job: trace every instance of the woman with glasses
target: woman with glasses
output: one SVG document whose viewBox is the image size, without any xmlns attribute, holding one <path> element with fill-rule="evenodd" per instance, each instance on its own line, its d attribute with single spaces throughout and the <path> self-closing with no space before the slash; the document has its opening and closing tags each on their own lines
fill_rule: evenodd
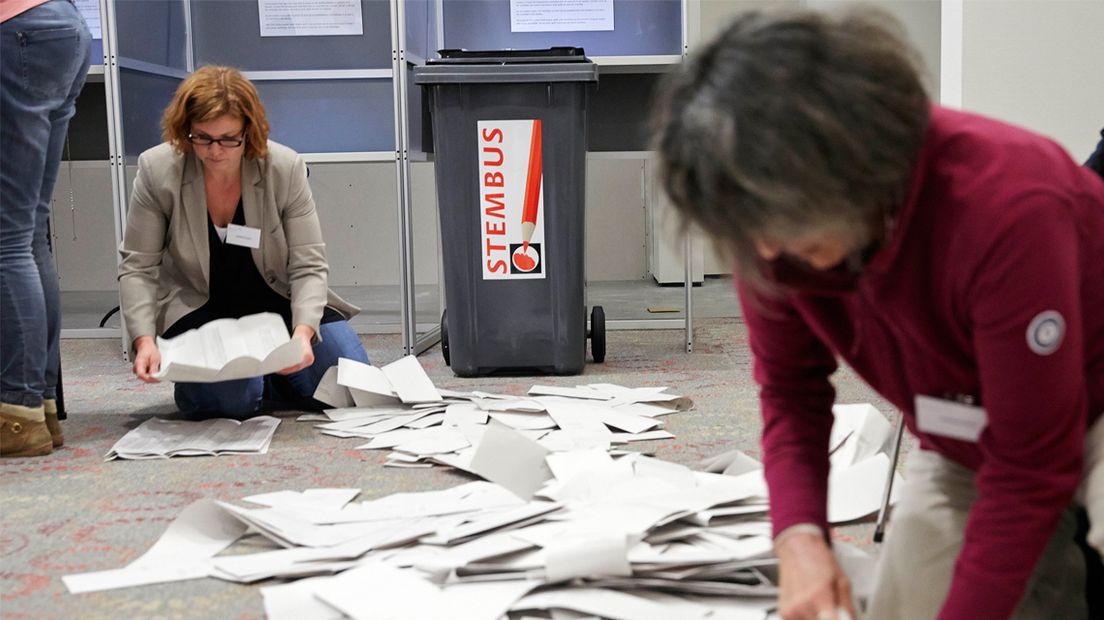
<svg viewBox="0 0 1104 620">
<path fill-rule="evenodd" d="M 303 160 L 292 150 L 268 139 L 269 126 L 255 87 L 237 69 L 208 65 L 196 71 L 180 84 L 162 119 L 164 143 L 142 153 L 130 203 L 119 274 L 122 315 L 130 337 L 134 372 L 142 381 L 153 382 L 161 363 L 155 336 L 170 338 L 214 320 L 267 312 L 279 313 L 302 348 L 301 362 L 270 376 L 205 384 L 176 383 L 175 402 L 185 413 L 246 415 L 259 410 L 264 400 L 290 401 L 301 408 L 318 403 L 311 398 L 324 372 L 342 356 L 367 363 L 367 353 L 346 320 L 359 311 L 328 289 L 325 247 Z"/>
</svg>

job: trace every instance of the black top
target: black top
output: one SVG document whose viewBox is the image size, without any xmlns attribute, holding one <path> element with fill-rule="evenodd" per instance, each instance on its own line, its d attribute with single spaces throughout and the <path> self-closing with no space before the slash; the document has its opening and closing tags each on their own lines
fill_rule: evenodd
<svg viewBox="0 0 1104 620">
<path fill-rule="evenodd" d="M 210 255 L 209 269 L 210 281 L 210 295 L 207 303 L 181 318 L 166 330 L 162 337 L 170 338 L 214 320 L 224 318 L 236 318 L 264 312 L 272 312 L 281 315 L 290 333 L 292 316 L 290 300 L 275 291 L 265 282 L 252 259 L 251 248 L 223 243 L 208 213 L 207 219 Z M 336 311 L 326 306 L 320 323 L 333 322 L 344 318 Z M 238 225 L 245 225 L 243 203 L 239 200 L 232 222 Z"/>
</svg>

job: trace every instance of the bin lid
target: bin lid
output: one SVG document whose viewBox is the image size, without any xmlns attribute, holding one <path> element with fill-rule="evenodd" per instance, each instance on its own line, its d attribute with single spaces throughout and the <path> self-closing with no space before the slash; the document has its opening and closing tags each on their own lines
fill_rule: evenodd
<svg viewBox="0 0 1104 620">
<path fill-rule="evenodd" d="M 426 66 L 414 67 L 414 80 L 416 84 L 469 83 L 501 83 L 598 81 L 598 66 L 587 58 L 582 48 L 570 47 L 554 47 L 540 50 L 466 50 L 448 49 L 438 51 L 441 57 L 427 60 Z"/>
</svg>

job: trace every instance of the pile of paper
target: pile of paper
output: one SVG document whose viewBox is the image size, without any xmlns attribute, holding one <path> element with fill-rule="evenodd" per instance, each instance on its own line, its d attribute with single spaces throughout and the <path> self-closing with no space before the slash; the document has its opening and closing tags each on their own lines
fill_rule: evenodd
<svg viewBox="0 0 1104 620">
<path fill-rule="evenodd" d="M 272 619 L 331 618 L 497 620 L 504 617 L 596 617 L 628 620 L 762 618 L 776 605 L 777 573 L 772 551 L 765 484 L 759 464 L 745 455 L 731 454 L 724 466 L 737 474 L 707 473 L 634 453 L 617 457 L 600 448 L 555 453 L 501 423 L 491 422 L 477 443 L 469 466 L 494 482 L 476 481 L 439 491 L 401 493 L 357 503 L 358 489 L 316 489 L 268 493 L 244 498 L 250 505 L 202 500 L 185 511 L 148 553 L 127 568 L 64 577 L 65 585 L 74 593 L 207 576 L 244 584 L 276 578 L 294 581 L 261 588 L 265 609 Z M 861 504 L 875 511 L 890 468 L 883 452 L 852 462 L 834 461 L 829 492 L 831 505 Z M 835 454 L 863 437 L 877 442 L 876 424 L 864 414 L 838 417 L 842 430 Z M 868 587 L 871 561 L 862 551 L 837 542 L 836 549 L 858 592 Z M 270 550 L 249 554 L 214 556 L 249 531 L 270 540 Z M 847 507 L 832 518 L 856 518 L 866 507 Z"/>
<path fill-rule="evenodd" d="M 280 420 L 270 416 L 260 416 L 243 421 L 228 419 L 211 419 L 199 421 L 168 420 L 156 418 L 148 420 L 119 439 L 105 456 L 106 460 L 119 459 L 144 459 L 167 458 L 175 456 L 212 456 L 222 454 L 263 454 L 267 452 Z"/>
<path fill-rule="evenodd" d="M 335 407 L 322 414 L 309 414 L 298 419 L 323 423 L 317 425 L 323 434 L 346 438 L 355 437 L 371 439 L 357 449 L 391 449 L 387 465 L 399 467 L 430 467 L 435 462 L 465 468 L 490 420 L 498 422 L 554 452 L 595 448 L 606 449 L 631 442 L 674 438 L 672 434 L 664 430 L 662 417 L 691 407 L 688 398 L 668 393 L 665 387 L 629 388 L 611 384 L 592 384 L 569 388 L 537 385 L 524 397 L 437 389 L 412 355 L 380 368 L 343 358 L 325 374 L 314 397 Z"/>
<path fill-rule="evenodd" d="M 219 319 L 170 339 L 157 338 L 157 343 L 161 358 L 160 370 L 152 376 L 158 379 L 179 382 L 215 382 L 262 376 L 296 365 L 301 361 L 303 350 L 301 344 L 291 340 L 282 317 L 274 313 L 262 313 L 235 319 Z"/>
</svg>

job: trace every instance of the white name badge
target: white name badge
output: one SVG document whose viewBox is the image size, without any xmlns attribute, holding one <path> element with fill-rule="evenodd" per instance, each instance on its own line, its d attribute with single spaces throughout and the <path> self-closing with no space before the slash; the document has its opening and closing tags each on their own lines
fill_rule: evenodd
<svg viewBox="0 0 1104 620">
<path fill-rule="evenodd" d="M 918 395 L 915 402 L 917 425 L 921 432 L 971 442 L 977 442 L 983 429 L 987 424 L 987 414 L 983 408 L 928 396 Z"/>
<path fill-rule="evenodd" d="M 228 225 L 226 238 L 225 242 L 228 244 L 246 247 L 255 249 L 259 248 L 260 240 L 260 229 L 251 227 L 238 225 L 232 223 Z"/>
</svg>

